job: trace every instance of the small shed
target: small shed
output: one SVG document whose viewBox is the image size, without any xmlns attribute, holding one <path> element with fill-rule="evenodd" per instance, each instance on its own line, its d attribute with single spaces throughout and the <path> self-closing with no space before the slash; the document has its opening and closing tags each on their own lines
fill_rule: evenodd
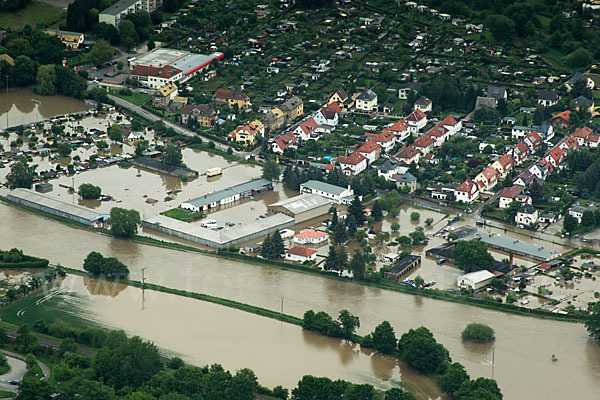
<svg viewBox="0 0 600 400">
<path fill-rule="evenodd" d="M 486 270 L 482 270 L 473 272 L 460 276 L 457 280 L 457 286 L 464 288 L 471 289 L 475 290 L 485 286 L 490 283 L 495 276 L 494 274 Z"/>
<path fill-rule="evenodd" d="M 52 191 L 53 189 L 53 185 L 49 183 L 39 183 L 34 186 L 36 192 L 43 193 L 47 193 Z"/>
</svg>

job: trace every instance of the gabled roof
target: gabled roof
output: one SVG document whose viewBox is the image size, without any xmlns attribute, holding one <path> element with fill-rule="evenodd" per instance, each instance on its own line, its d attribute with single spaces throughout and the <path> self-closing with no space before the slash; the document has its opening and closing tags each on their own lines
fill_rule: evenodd
<svg viewBox="0 0 600 400">
<path fill-rule="evenodd" d="M 600 143 L 600 136 L 596 134 L 590 134 L 586 140 L 587 143 Z"/>
<path fill-rule="evenodd" d="M 590 128 L 586 126 L 582 127 L 584 128 L 576 128 L 572 136 L 577 138 L 579 137 L 585 139 L 592 133 L 593 133 L 593 130 Z"/>
<path fill-rule="evenodd" d="M 340 164 L 355 165 L 359 164 L 366 159 L 360 152 L 355 152 L 348 156 L 340 156 L 339 155 L 338 160 Z"/>
<path fill-rule="evenodd" d="M 517 186 L 512 186 L 503 189 L 500 196 L 502 198 L 508 198 L 513 199 L 518 195 L 522 193 L 522 189 Z"/>
<path fill-rule="evenodd" d="M 483 175 L 488 182 L 496 177 L 497 177 L 498 172 L 493 167 L 489 166 L 486 167 L 479 173 Z"/>
<path fill-rule="evenodd" d="M 497 99 L 504 98 L 507 94 L 505 87 L 488 86 L 487 91 L 487 97 L 491 97 Z"/>
<path fill-rule="evenodd" d="M 366 136 L 379 143 L 386 143 L 395 139 L 395 135 L 390 131 L 386 129 L 385 129 L 380 133 L 368 133 L 364 136 Z"/>
<path fill-rule="evenodd" d="M 359 100 L 366 101 L 370 101 L 374 100 L 377 96 L 377 94 L 373 91 L 370 89 L 365 89 L 365 90 L 361 92 L 357 98 Z"/>
<path fill-rule="evenodd" d="M 478 186 L 476 182 L 470 179 L 467 179 L 461 184 L 456 188 L 456 191 L 471 193 L 472 193 L 473 188 L 477 188 L 478 190 Z"/>
<path fill-rule="evenodd" d="M 339 88 L 334 92 L 331 93 L 330 97 L 334 95 L 334 94 L 338 94 L 342 101 L 345 101 L 349 97 L 348 95 L 343 88 Z"/>
<path fill-rule="evenodd" d="M 589 99 L 586 97 L 582 95 L 574 99 L 574 102 L 579 106 L 585 106 L 590 107 L 594 104 L 593 100 Z"/>
<path fill-rule="evenodd" d="M 505 154 L 498 158 L 497 162 L 501 165 L 504 170 L 506 171 L 509 166 L 513 166 L 511 165 L 515 163 L 514 162 L 513 157 L 508 154 Z"/>
<path fill-rule="evenodd" d="M 549 156 L 558 162 L 563 156 L 564 158 L 564 152 L 558 146 L 556 147 L 550 151 Z"/>
<path fill-rule="evenodd" d="M 566 110 L 564 111 L 559 113 L 552 117 L 552 120 L 561 119 L 567 122 L 569 122 L 570 118 L 570 114 L 571 112 L 570 110 Z"/>
<path fill-rule="evenodd" d="M 396 169 L 397 167 L 395 163 L 389 159 L 386 159 L 380 166 L 379 164 L 378 170 L 383 173 L 387 173 L 388 172 Z"/>
<path fill-rule="evenodd" d="M 289 146 L 295 143 L 297 140 L 295 136 L 292 132 L 288 132 L 277 139 L 276 138 L 275 143 L 282 151 Z"/>
<path fill-rule="evenodd" d="M 417 105 L 423 106 L 427 106 L 431 104 L 433 102 L 425 96 L 421 96 L 415 103 Z"/>
<path fill-rule="evenodd" d="M 414 110 L 406 119 L 407 121 L 412 122 L 418 122 L 426 118 L 427 118 L 426 114 L 422 111 L 418 109 L 416 110 Z"/>
<path fill-rule="evenodd" d="M 332 102 L 323 108 L 334 112 L 338 114 L 342 112 L 342 111 L 337 102 Z"/>
<path fill-rule="evenodd" d="M 454 126 L 458 124 L 458 123 L 455 118 L 451 115 L 449 114 L 448 116 L 444 118 L 441 122 L 441 125 L 450 126 Z"/>
<path fill-rule="evenodd" d="M 568 85 L 572 87 L 576 82 L 581 81 L 587 82 L 587 76 L 580 72 L 576 72 L 568 81 Z"/>
<path fill-rule="evenodd" d="M 295 255 L 303 257 L 308 257 L 318 252 L 316 251 L 318 250 L 307 248 L 306 248 L 299 246 L 295 246 L 285 251 L 286 255 L 287 254 Z"/>
<path fill-rule="evenodd" d="M 320 231 L 312 229 L 303 229 L 302 231 L 294 236 L 295 238 L 304 239 L 312 238 L 313 239 L 317 239 L 328 235 L 327 233 Z"/>
<path fill-rule="evenodd" d="M 246 94 L 240 91 L 221 88 L 220 88 L 218 89 L 217 89 L 215 94 L 215 98 L 226 99 L 231 99 L 247 101 L 249 98 Z"/>
<path fill-rule="evenodd" d="M 425 148 L 431 145 L 437 141 L 430 136 L 424 135 L 420 137 L 413 143 L 413 147 L 418 148 Z"/>
<path fill-rule="evenodd" d="M 397 181 L 395 182 L 405 183 L 409 183 L 416 182 L 417 180 L 417 178 L 409 172 L 407 172 L 394 178 Z"/>
<path fill-rule="evenodd" d="M 426 134 L 427 136 L 436 137 L 438 138 L 443 136 L 450 131 L 446 128 L 440 123 L 429 130 Z"/>
<path fill-rule="evenodd" d="M 516 155 L 517 154 L 521 157 L 528 153 L 529 149 L 529 147 L 522 142 L 519 142 L 518 144 L 513 147 L 514 152 L 512 153 Z"/>
<path fill-rule="evenodd" d="M 309 134 L 315 131 L 318 127 L 318 125 L 312 117 L 300 123 L 298 126 L 305 134 Z"/>
<path fill-rule="evenodd" d="M 533 206 L 526 204 L 518 210 L 518 213 L 526 214 L 530 215 L 533 214 L 537 214 L 538 211 Z"/>
<path fill-rule="evenodd" d="M 378 142 L 371 140 L 369 140 L 363 144 L 358 148 L 358 152 L 363 153 L 371 153 L 382 147 L 377 143 Z"/>
<path fill-rule="evenodd" d="M 537 142 L 541 141 L 541 138 L 537 131 L 532 131 L 525 136 L 525 139 L 529 140 L 532 144 L 536 144 Z"/>
<path fill-rule="evenodd" d="M 554 90 L 540 90 L 538 93 L 538 100 L 554 101 L 558 101 L 560 97 L 559 92 Z"/>
<path fill-rule="evenodd" d="M 407 146 L 400 150 L 394 157 L 397 159 L 403 159 L 407 160 L 411 159 L 416 156 L 419 152 L 418 150 L 411 146 Z"/>
<path fill-rule="evenodd" d="M 390 131 L 397 132 L 401 132 L 409 128 L 409 126 L 406 121 L 402 118 L 393 124 L 388 128 Z"/>
</svg>

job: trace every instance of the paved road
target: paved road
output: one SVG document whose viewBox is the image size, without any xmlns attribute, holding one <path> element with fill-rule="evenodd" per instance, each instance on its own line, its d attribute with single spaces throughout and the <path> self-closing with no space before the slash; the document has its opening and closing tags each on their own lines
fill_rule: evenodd
<svg viewBox="0 0 600 400">
<path fill-rule="evenodd" d="M 10 384 L 10 382 L 20 382 L 23 378 L 27 371 L 26 363 L 19 359 L 11 356 L 7 356 L 8 365 L 10 366 L 10 370 L 5 374 L 0 376 L 0 390 L 5 391 L 16 393 L 19 385 Z M 4 350 L 2 353 L 6 353 Z"/>
<path fill-rule="evenodd" d="M 45 338 L 40 336 L 35 336 L 42 347 L 51 348 L 57 351 L 60 347 L 60 343 L 57 341 Z M 90 350 L 85 348 L 79 347 L 76 353 L 84 356 L 91 357 L 94 355 L 94 352 Z M 15 330 L 7 328 L 4 328 L 7 335 L 10 338 L 16 339 L 19 333 Z M 0 352 L 4 352 L 2 349 Z"/>
</svg>

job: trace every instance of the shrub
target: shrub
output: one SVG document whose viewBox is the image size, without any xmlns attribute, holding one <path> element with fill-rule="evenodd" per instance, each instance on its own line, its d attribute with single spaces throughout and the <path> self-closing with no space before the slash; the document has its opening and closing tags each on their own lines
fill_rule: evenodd
<svg viewBox="0 0 600 400">
<path fill-rule="evenodd" d="M 479 323 L 469 323 L 462 333 L 462 339 L 466 341 L 470 341 L 479 343 L 483 343 L 493 341 L 495 338 L 495 334 L 494 330 L 490 327 L 486 325 Z"/>
</svg>

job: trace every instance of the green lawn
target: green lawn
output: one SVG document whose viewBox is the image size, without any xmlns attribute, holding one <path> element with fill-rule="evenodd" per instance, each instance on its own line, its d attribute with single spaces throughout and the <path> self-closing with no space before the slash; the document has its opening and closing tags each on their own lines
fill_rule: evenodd
<svg viewBox="0 0 600 400">
<path fill-rule="evenodd" d="M 166 216 L 172 218 L 186 222 L 191 222 L 197 219 L 200 219 L 204 214 L 200 212 L 192 212 L 179 208 L 175 208 L 170 210 L 162 212 L 161 214 Z"/>
<path fill-rule="evenodd" d="M 15 395 L 16 394 L 11 392 L 5 391 L 0 391 L 0 398 L 13 398 Z"/>
<path fill-rule="evenodd" d="M 128 96 L 120 94 L 119 91 L 114 90 L 110 90 L 110 94 L 116 96 L 132 103 L 138 106 L 142 106 L 145 103 L 151 99 L 151 96 L 148 94 L 133 92 L 131 96 Z"/>
<path fill-rule="evenodd" d="M 51 25 L 57 23 L 62 17 L 62 10 L 49 4 L 38 0 L 33 0 L 29 6 L 22 10 L 11 12 L 0 12 L 0 26 L 3 30 L 8 28 L 15 29 L 20 28 L 27 24 L 35 26 L 39 23 L 46 25 Z"/>
</svg>

